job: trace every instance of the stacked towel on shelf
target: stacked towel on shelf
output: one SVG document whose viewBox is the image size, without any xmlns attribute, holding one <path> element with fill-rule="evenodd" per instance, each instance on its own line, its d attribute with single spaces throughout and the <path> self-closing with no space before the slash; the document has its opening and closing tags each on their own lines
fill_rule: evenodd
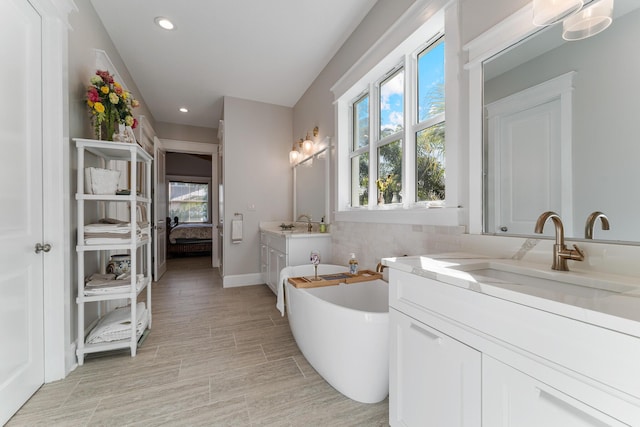
<svg viewBox="0 0 640 427">
<path fill-rule="evenodd" d="M 110 312 L 98 321 L 98 323 L 87 336 L 86 343 L 91 344 L 129 339 L 131 335 L 131 307 L 121 307 Z M 144 302 L 136 303 L 136 336 L 140 337 L 148 325 L 148 313 Z"/>
<path fill-rule="evenodd" d="M 131 227 L 129 223 L 110 224 L 106 223 L 93 223 L 84 226 L 85 244 L 106 244 L 129 243 L 131 242 Z"/>
<path fill-rule="evenodd" d="M 85 244 L 89 245 L 96 244 L 125 244 L 131 242 L 131 224 L 125 222 L 109 223 L 97 222 L 99 223 L 88 224 L 84 226 Z M 148 223 L 142 223 L 142 227 L 139 223 L 136 229 L 136 234 L 139 239 L 143 239 L 148 238 Z"/>
<path fill-rule="evenodd" d="M 130 273 L 125 273 L 118 276 L 114 274 L 101 274 L 95 273 L 86 280 L 85 285 L 84 293 L 86 296 L 97 295 L 102 295 L 112 293 L 122 293 L 131 291 Z M 136 287 L 137 289 L 144 279 L 144 274 L 136 274 Z"/>
</svg>

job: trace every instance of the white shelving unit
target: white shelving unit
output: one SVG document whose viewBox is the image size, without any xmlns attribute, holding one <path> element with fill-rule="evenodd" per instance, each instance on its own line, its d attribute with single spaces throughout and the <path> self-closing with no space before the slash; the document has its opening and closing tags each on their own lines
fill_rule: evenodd
<svg viewBox="0 0 640 427">
<path fill-rule="evenodd" d="M 77 298 L 78 314 L 77 318 L 78 334 L 77 354 L 78 364 L 83 365 L 85 354 L 119 349 L 130 348 L 131 356 L 135 356 L 141 334 L 137 333 L 137 304 L 141 292 L 146 289 L 146 302 L 148 317 L 148 329 L 151 329 L 151 283 L 152 265 L 151 242 L 151 228 L 149 223 L 138 235 L 137 206 L 145 207 L 148 216 L 151 212 L 151 166 L 153 158 L 137 144 L 81 139 L 74 139 L 77 150 L 77 218 L 78 222 L 76 251 L 77 257 Z M 84 228 L 85 224 L 85 204 L 99 204 L 95 209 L 107 212 L 110 203 L 125 204 L 130 208 L 131 239 L 129 243 L 109 244 L 85 244 Z M 109 301 L 113 302 L 116 300 L 125 300 L 129 309 L 131 330 L 129 339 L 92 344 L 85 343 L 87 335 L 99 320 L 89 325 L 85 325 L 85 304 L 97 304 L 98 316 L 102 318 Z M 107 169 L 115 161 L 129 161 L 129 179 L 130 195 L 103 195 L 85 194 L 85 157 L 88 152 L 101 159 Z M 126 292 L 108 292 L 98 295 L 86 295 L 85 290 L 85 278 L 94 273 L 104 273 L 110 255 L 127 251 L 131 256 L 131 276 L 129 281 L 130 289 Z M 86 271 L 86 260 L 93 255 L 97 261 L 91 264 L 99 266 L 99 271 Z M 144 177 L 142 191 L 138 194 L 138 176 Z M 138 274 L 143 274 L 144 278 L 138 281 Z"/>
</svg>

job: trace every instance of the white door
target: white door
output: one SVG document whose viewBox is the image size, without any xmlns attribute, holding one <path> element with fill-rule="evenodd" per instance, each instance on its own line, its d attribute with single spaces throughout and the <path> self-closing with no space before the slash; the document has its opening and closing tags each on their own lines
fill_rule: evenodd
<svg viewBox="0 0 640 427">
<path fill-rule="evenodd" d="M 486 215 L 488 231 L 497 233 L 520 234 L 532 234 L 538 216 L 544 211 L 551 210 L 561 214 L 566 230 L 573 229 L 572 142 L 572 86 L 574 73 L 567 73 L 540 84 L 513 94 L 487 105 L 488 129 L 487 179 L 488 199 Z M 553 235 L 553 228 L 547 228 L 544 234 Z"/>
<path fill-rule="evenodd" d="M 513 113 L 505 114 L 498 117 L 494 143 L 495 153 L 499 171 L 496 175 L 497 201 L 496 232 L 506 232 L 510 234 L 532 234 L 537 218 L 543 211 L 552 210 L 561 214 L 561 191 L 562 187 L 561 166 L 561 153 L 560 98 Z"/>
<path fill-rule="evenodd" d="M 0 13 L 3 23 L 0 27 L 0 55 L 3 59 L 0 69 L 0 91 L 5 99 L 0 105 L 0 205 L 3 209 L 0 224 L 0 424 L 4 424 L 44 382 L 43 285 L 43 251 L 36 253 L 34 249 L 36 243 L 42 244 L 43 229 L 42 140 L 41 91 L 41 18 L 27 0 L 2 0 L 0 4 Z"/>
<path fill-rule="evenodd" d="M 160 141 L 156 139 L 154 143 L 154 198 L 153 202 L 154 210 L 154 216 L 153 220 L 154 226 L 154 280 L 158 282 L 166 270 L 166 250 L 167 246 L 166 237 L 166 217 L 168 212 L 167 207 L 167 193 L 165 165 L 166 152 L 160 148 Z"/>
</svg>

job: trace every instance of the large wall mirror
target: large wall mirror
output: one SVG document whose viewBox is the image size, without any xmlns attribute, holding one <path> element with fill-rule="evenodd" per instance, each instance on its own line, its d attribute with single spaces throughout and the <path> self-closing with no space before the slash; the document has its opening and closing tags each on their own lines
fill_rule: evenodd
<svg viewBox="0 0 640 427">
<path fill-rule="evenodd" d="M 325 223 L 329 223 L 329 154 L 326 148 L 298 163 L 293 169 L 294 177 L 294 219 L 298 219 L 299 215 L 305 214 L 310 215 L 312 222 L 319 222 L 324 218 Z"/>
<path fill-rule="evenodd" d="M 599 34 L 583 40 L 569 42 L 562 40 L 562 23 L 541 30 L 483 62 L 484 203 L 483 222 L 484 232 L 499 235 L 532 235 L 536 219 L 543 211 L 552 210 L 559 213 L 565 225 L 565 236 L 576 239 L 585 238 L 585 221 L 592 212 L 601 211 L 609 218 L 610 230 L 602 230 L 598 222 L 593 239 L 640 243 L 640 237 L 640 57 L 638 46 L 640 39 L 640 0 L 615 0 L 614 20 L 611 26 Z M 547 226 L 544 231 L 553 236 L 553 227 Z"/>
</svg>

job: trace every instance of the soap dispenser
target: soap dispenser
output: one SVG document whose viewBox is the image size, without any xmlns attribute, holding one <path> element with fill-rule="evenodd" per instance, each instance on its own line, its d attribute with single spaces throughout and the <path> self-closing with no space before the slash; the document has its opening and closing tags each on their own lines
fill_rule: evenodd
<svg viewBox="0 0 640 427">
<path fill-rule="evenodd" d="M 319 225 L 319 232 L 321 233 L 325 233 L 326 231 L 326 222 L 325 224 L 324 219 L 325 217 L 323 216 Z"/>
<path fill-rule="evenodd" d="M 355 256 L 355 252 L 350 254 L 349 267 L 349 273 L 355 275 L 358 273 L 358 262 Z"/>
</svg>

